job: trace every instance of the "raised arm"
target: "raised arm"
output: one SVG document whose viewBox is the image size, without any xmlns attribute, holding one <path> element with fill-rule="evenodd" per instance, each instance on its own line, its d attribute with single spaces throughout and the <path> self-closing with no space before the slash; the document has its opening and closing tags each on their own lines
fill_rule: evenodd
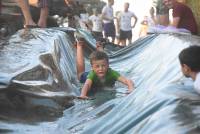
<svg viewBox="0 0 200 134">
<path fill-rule="evenodd" d="M 133 84 L 132 80 L 128 79 L 123 76 L 120 76 L 118 79 L 118 81 L 126 85 L 127 85 L 129 92 L 132 92 L 134 88 L 134 82 Z"/>
</svg>

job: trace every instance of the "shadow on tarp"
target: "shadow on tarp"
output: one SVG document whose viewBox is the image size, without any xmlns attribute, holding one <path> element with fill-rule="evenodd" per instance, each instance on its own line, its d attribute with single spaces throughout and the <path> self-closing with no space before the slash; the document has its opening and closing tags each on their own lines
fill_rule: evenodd
<svg viewBox="0 0 200 134">
<path fill-rule="evenodd" d="M 15 117 L 11 116 L 5 114 L 6 110 L 0 116 L 0 132 L 5 133 L 17 133 L 21 134 L 34 133 L 42 134 L 44 133 L 61 134 L 84 133 L 88 134 L 99 133 L 107 134 L 138 133 L 147 134 L 174 133 L 178 134 L 193 133 L 199 133 L 199 106 L 200 102 L 199 95 L 193 90 L 192 81 L 183 77 L 178 60 L 178 55 L 181 50 L 188 46 L 200 43 L 200 38 L 196 36 L 192 36 L 175 34 L 154 34 L 138 40 L 127 47 L 119 49 L 114 46 L 109 46 L 106 50 L 110 58 L 110 66 L 125 76 L 130 78 L 135 82 L 136 90 L 127 96 L 123 85 L 116 83 L 115 89 L 106 89 L 93 95 L 94 100 L 84 100 L 74 99 L 74 96 L 79 95 L 79 90 L 80 86 L 76 77 L 75 58 L 72 38 L 63 32 L 51 29 L 45 30 L 35 29 L 31 31 L 31 39 L 26 41 L 19 38 L 20 32 L 10 38 L 8 45 L 4 46 L 0 53 L 1 66 L 0 71 L 1 93 L 1 97 L 0 105 L 3 110 L 7 105 L 14 109 L 12 112 L 16 114 L 23 109 L 17 106 L 28 104 L 33 113 L 23 112 Z M 95 41 L 88 33 L 79 30 L 86 39 L 89 50 L 85 49 L 86 68 L 89 69 L 89 63 L 88 56 L 95 47 Z M 9 54 L 4 51 L 9 49 Z M 8 99 L 7 104 L 4 99 Z"/>
</svg>

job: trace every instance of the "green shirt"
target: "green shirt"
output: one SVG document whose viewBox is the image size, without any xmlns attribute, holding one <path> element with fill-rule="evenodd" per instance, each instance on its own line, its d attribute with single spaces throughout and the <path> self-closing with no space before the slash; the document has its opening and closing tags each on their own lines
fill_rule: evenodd
<svg viewBox="0 0 200 134">
<path fill-rule="evenodd" d="M 100 80 L 96 74 L 92 69 L 87 76 L 87 79 L 90 79 L 92 82 L 92 87 L 112 87 L 115 83 L 115 81 L 117 81 L 120 75 L 117 71 L 113 70 L 110 68 L 109 68 L 105 76 L 104 80 Z"/>
</svg>

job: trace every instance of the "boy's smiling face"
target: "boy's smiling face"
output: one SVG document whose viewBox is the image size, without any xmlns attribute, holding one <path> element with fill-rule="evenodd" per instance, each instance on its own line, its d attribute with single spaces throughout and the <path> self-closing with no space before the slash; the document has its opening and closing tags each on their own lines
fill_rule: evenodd
<svg viewBox="0 0 200 134">
<path fill-rule="evenodd" d="M 92 63 L 92 69 L 97 75 L 100 79 L 104 78 L 106 74 L 109 67 L 109 65 L 106 59 L 101 59 L 103 60 L 93 60 Z"/>
</svg>

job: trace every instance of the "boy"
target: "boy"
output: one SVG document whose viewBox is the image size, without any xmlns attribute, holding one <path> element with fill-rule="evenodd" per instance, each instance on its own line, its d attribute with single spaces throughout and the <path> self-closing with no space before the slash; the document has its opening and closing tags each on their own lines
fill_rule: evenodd
<svg viewBox="0 0 200 134">
<path fill-rule="evenodd" d="M 90 61 L 92 68 L 92 70 L 88 72 L 85 72 L 84 60 L 83 49 L 84 41 L 78 41 L 77 44 L 77 72 L 78 78 L 82 84 L 83 82 L 84 84 L 84 85 L 81 92 L 80 98 L 84 99 L 88 99 L 88 97 L 87 95 L 91 88 L 95 88 L 104 87 L 106 86 L 111 87 L 114 85 L 115 81 L 119 81 L 128 86 L 128 89 L 130 93 L 133 90 L 134 86 L 132 81 L 122 76 L 117 72 L 109 68 L 109 63 L 107 54 L 102 51 L 103 49 L 98 44 L 97 51 L 94 51 L 90 56 Z"/>
<path fill-rule="evenodd" d="M 184 49 L 180 52 L 179 57 L 180 62 L 182 71 L 185 76 L 187 77 L 191 77 L 194 82 L 194 88 L 199 94 L 200 92 L 200 46 L 191 46 L 189 47 Z"/>
</svg>

